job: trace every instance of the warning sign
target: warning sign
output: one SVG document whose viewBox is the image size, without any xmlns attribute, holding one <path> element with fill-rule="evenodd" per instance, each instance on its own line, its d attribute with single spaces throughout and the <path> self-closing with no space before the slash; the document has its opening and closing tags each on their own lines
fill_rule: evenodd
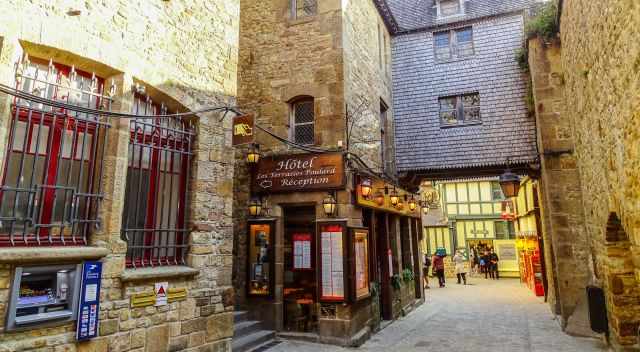
<svg viewBox="0 0 640 352">
<path fill-rule="evenodd" d="M 168 293 L 167 295 L 168 287 L 168 282 L 163 282 L 159 283 L 155 283 L 155 291 L 156 299 L 155 306 L 160 306 L 167 305 L 168 301 Z"/>
</svg>

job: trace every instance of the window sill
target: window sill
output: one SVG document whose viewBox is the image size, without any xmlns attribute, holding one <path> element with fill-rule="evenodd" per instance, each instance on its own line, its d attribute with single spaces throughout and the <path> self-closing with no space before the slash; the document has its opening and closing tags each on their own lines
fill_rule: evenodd
<svg viewBox="0 0 640 352">
<path fill-rule="evenodd" d="M 460 124 L 441 124 L 440 128 L 443 129 L 453 128 L 460 127 L 477 126 L 482 124 L 481 120 L 480 122 L 458 123 Z"/>
<path fill-rule="evenodd" d="M 165 267 L 156 267 L 132 269 L 130 268 L 126 269 L 121 276 L 121 281 L 126 282 L 144 281 L 170 278 L 180 278 L 196 276 L 199 272 L 199 270 L 184 266 L 167 266 Z"/>
<path fill-rule="evenodd" d="M 434 60 L 436 64 L 447 64 L 460 62 L 470 60 L 474 58 L 475 57 L 475 53 L 474 55 L 465 56 L 463 57 L 459 57 L 451 59 L 441 59 L 435 58 L 435 60 Z"/>
<path fill-rule="evenodd" d="M 8 263 L 12 264 L 23 263 L 40 263 L 54 261 L 70 261 L 93 260 L 99 259 L 108 256 L 109 252 L 106 248 L 96 247 L 77 246 L 73 247 L 14 247 L 0 248 L 0 263 Z"/>
<path fill-rule="evenodd" d="M 317 15 L 312 15 L 314 16 L 307 16 L 300 18 L 292 19 L 290 17 L 287 21 L 287 27 L 290 27 L 307 23 L 312 22 L 316 19 Z"/>
</svg>

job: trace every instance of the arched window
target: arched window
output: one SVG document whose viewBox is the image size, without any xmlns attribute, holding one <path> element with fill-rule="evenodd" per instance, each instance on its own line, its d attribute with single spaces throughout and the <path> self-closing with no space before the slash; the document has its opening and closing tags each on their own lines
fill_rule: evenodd
<svg viewBox="0 0 640 352">
<path fill-rule="evenodd" d="M 299 144 L 310 145 L 315 143 L 314 133 L 314 123 L 315 119 L 314 106 L 314 101 L 312 97 L 308 97 L 294 101 L 291 105 L 292 116 L 291 131 L 291 138 L 294 142 Z"/>
<path fill-rule="evenodd" d="M 317 15 L 317 0 L 291 0 L 291 11 L 292 19 L 302 18 Z"/>
</svg>

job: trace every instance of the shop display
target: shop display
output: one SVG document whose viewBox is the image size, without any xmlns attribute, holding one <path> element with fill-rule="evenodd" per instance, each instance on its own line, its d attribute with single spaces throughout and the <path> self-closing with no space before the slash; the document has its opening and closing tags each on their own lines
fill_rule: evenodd
<svg viewBox="0 0 640 352">
<path fill-rule="evenodd" d="M 249 268 L 250 272 L 249 277 L 249 294 L 254 295 L 270 295 L 270 269 L 271 229 L 271 224 L 266 224 L 249 224 Z"/>
<path fill-rule="evenodd" d="M 293 234 L 293 270 L 312 270 L 311 261 L 311 241 L 312 237 L 310 233 Z"/>
<path fill-rule="evenodd" d="M 362 229 L 353 230 L 353 235 L 354 247 L 353 245 L 355 268 L 355 289 L 356 299 L 360 299 L 369 296 L 369 264 L 368 239 L 369 235 L 368 230 Z"/>
</svg>

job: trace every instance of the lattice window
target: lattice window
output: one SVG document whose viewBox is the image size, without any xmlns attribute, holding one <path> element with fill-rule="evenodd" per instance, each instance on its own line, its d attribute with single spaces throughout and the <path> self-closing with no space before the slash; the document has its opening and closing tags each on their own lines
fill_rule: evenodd
<svg viewBox="0 0 640 352">
<path fill-rule="evenodd" d="M 314 102 L 312 98 L 307 98 L 309 99 L 300 100 L 292 104 L 293 116 L 293 127 L 292 136 L 295 143 L 307 145 L 314 144 L 315 140 L 314 121 Z"/>
<path fill-rule="evenodd" d="M 473 36 L 472 26 L 458 29 L 433 33 L 434 41 L 434 53 L 437 61 L 446 61 L 466 58 L 474 55 Z"/>
<path fill-rule="evenodd" d="M 186 120 L 177 118 L 158 117 L 149 119 L 138 119 L 130 121 L 129 163 L 126 184 L 125 206 L 123 213 L 122 237 L 128 244 L 126 259 L 128 267 L 141 267 L 167 265 L 184 265 L 189 232 L 186 228 L 187 207 L 186 203 L 192 151 L 193 129 Z M 167 115 L 167 109 L 162 105 L 157 105 L 149 98 L 136 94 L 133 113 L 143 115 Z"/>
<path fill-rule="evenodd" d="M 294 19 L 307 17 L 317 15 L 317 0 L 292 0 L 291 6 L 292 16 Z"/>
<path fill-rule="evenodd" d="M 472 124 L 481 122 L 480 109 L 480 98 L 478 93 L 473 93 L 464 95 L 445 97 L 439 98 L 439 104 L 441 125 L 449 126 L 454 125 Z"/>
<path fill-rule="evenodd" d="M 110 110 L 114 86 L 105 96 L 103 79 L 61 64 L 35 59 L 31 60 L 26 56 L 16 67 L 16 86 L 19 91 L 31 94 L 38 97 L 16 98 L 11 106 L 12 117 L 0 195 L 0 246 L 58 246 L 87 244 L 87 237 L 99 222 L 97 216 L 102 195 L 103 156 L 107 142 L 107 130 L 110 126 L 105 118 L 97 114 L 74 111 L 74 107 Z M 69 104 L 66 108 L 55 107 L 48 101 Z"/>
</svg>

